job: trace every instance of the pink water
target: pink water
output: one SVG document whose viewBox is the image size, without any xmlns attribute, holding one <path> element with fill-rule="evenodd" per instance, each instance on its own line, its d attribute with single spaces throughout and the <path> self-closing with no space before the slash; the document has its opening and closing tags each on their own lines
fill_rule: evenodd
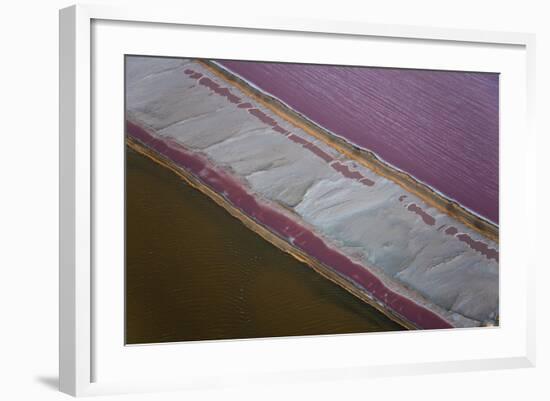
<svg viewBox="0 0 550 401">
<path fill-rule="evenodd" d="M 374 152 L 383 159 L 478 214 L 498 224 L 499 220 L 498 196 L 499 192 L 499 78 L 498 74 L 396 69 L 230 61 L 219 61 L 222 65 L 284 102 L 310 119 L 356 145 Z"/>
</svg>

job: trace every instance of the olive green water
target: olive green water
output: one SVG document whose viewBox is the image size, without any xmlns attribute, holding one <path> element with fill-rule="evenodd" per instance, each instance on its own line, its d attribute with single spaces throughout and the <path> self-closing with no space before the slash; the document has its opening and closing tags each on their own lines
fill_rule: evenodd
<svg viewBox="0 0 550 401">
<path fill-rule="evenodd" d="M 384 315 L 318 274 L 305 265 L 261 238 L 203 194 L 188 185 L 172 172 L 127 147 L 126 158 L 126 343 L 130 344 L 201 340 L 387 331 L 404 329 Z"/>
</svg>

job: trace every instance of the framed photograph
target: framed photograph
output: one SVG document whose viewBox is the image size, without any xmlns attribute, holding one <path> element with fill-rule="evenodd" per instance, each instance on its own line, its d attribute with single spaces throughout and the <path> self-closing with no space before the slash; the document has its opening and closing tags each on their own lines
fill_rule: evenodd
<svg viewBox="0 0 550 401">
<path fill-rule="evenodd" d="M 534 221 L 534 134 L 530 127 L 534 84 L 534 36 L 527 34 L 268 18 L 238 19 L 141 8 L 116 9 L 103 6 L 74 6 L 60 11 L 60 390 L 73 395 L 204 388 L 237 384 L 370 376 L 418 372 L 458 371 L 532 366 L 534 362 L 534 288 L 530 244 Z"/>
</svg>

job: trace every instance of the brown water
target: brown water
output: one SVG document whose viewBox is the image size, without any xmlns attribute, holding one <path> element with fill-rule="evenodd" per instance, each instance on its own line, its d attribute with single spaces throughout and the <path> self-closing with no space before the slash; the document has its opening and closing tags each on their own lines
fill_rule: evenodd
<svg viewBox="0 0 550 401">
<path fill-rule="evenodd" d="M 384 315 L 318 274 L 305 265 L 272 245 L 247 228 L 206 196 L 188 185 L 172 172 L 127 147 L 126 167 L 126 343 L 130 344 L 201 340 L 388 331 L 404 329 Z"/>
</svg>

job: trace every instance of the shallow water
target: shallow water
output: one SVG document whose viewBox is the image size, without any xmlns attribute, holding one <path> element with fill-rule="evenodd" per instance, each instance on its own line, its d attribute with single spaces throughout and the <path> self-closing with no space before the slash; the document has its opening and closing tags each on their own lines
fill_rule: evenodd
<svg viewBox="0 0 550 401">
<path fill-rule="evenodd" d="M 401 330 L 402 328 L 379 312 L 313 271 L 309 267 L 273 246 L 247 228 L 207 197 L 185 183 L 173 173 L 128 148 L 126 169 L 126 309 L 126 342 L 130 344 L 198 340 L 350 333 Z"/>
</svg>

